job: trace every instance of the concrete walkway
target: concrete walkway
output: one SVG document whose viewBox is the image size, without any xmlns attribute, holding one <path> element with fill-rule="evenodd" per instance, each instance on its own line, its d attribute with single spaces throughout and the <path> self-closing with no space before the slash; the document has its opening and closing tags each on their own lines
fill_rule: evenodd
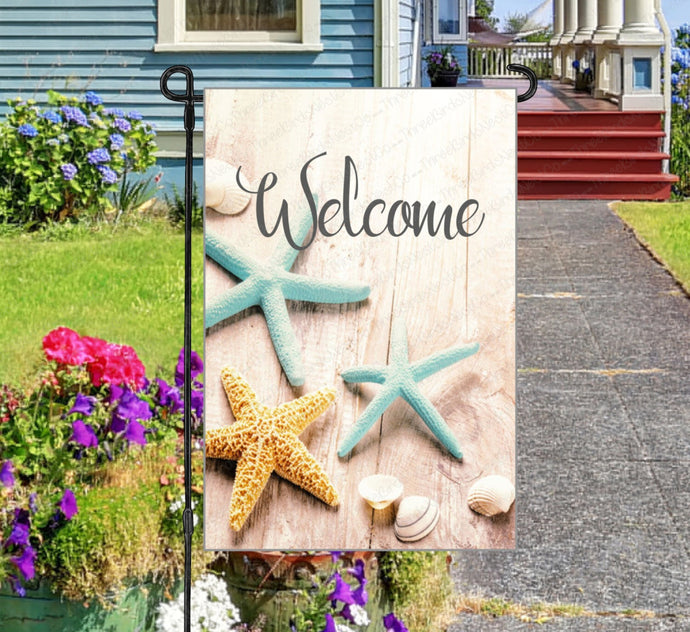
<svg viewBox="0 0 690 632">
<path fill-rule="evenodd" d="M 690 630 L 690 300 L 668 274 L 640 245 L 620 220 L 600 201 L 519 202 L 518 223 L 518 258 L 517 347 L 518 382 L 517 551 L 457 552 L 453 576 L 460 593 L 503 597 L 520 603 L 557 602 L 580 604 L 593 611 L 652 610 L 659 618 L 637 621 L 606 616 L 555 620 L 542 626 L 503 616 L 494 620 L 464 614 L 449 630 L 604 630 Z"/>
</svg>

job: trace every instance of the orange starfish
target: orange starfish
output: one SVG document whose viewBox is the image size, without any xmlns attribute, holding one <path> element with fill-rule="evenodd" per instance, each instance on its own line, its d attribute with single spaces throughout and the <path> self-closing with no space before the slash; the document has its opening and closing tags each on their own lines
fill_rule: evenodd
<svg viewBox="0 0 690 632">
<path fill-rule="evenodd" d="M 328 408 L 335 398 L 335 389 L 324 388 L 273 408 L 261 404 L 245 379 L 234 369 L 227 367 L 221 371 L 221 379 L 236 421 L 231 426 L 209 430 L 206 434 L 206 457 L 237 460 L 236 476 L 232 493 L 230 511 L 230 526 L 237 531 L 241 529 L 267 483 L 272 472 L 301 487 L 329 505 L 336 506 L 339 501 L 338 495 L 321 466 L 309 452 L 297 435 Z"/>
</svg>

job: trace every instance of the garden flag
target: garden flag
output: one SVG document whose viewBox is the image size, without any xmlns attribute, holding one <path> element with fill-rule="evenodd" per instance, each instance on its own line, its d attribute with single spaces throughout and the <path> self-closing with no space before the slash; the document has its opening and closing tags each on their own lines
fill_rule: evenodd
<svg viewBox="0 0 690 632">
<path fill-rule="evenodd" d="M 207 549 L 332 550 L 514 548 L 515 380 L 516 93 L 512 90 L 304 90 L 220 89 L 205 91 L 205 439 L 204 536 Z"/>
</svg>

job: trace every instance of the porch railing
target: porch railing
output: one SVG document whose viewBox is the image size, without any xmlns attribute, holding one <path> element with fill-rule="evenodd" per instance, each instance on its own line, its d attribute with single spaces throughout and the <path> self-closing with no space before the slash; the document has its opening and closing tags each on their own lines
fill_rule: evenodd
<svg viewBox="0 0 690 632">
<path fill-rule="evenodd" d="M 510 63 L 522 64 L 531 68 L 535 71 L 539 79 L 551 78 L 552 70 L 552 53 L 551 48 L 547 43 L 519 43 L 502 46 L 489 46 L 470 43 L 468 50 L 468 76 L 477 78 L 517 76 L 506 69 Z"/>
</svg>

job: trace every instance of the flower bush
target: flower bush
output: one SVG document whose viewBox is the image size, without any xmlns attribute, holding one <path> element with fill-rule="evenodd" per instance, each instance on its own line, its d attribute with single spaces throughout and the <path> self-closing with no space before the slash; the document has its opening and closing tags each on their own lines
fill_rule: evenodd
<svg viewBox="0 0 690 632">
<path fill-rule="evenodd" d="M 102 531 L 98 516 L 83 517 L 83 524 L 72 533 L 69 525 L 82 510 L 82 503 L 91 506 L 99 495 L 98 487 L 118 461 L 126 462 L 122 469 L 134 469 L 136 465 L 125 461 L 131 457 L 141 460 L 137 452 L 150 444 L 176 444 L 180 441 L 182 417 L 183 352 L 179 357 L 174 385 L 159 377 L 149 380 L 135 350 L 130 347 L 79 334 L 64 326 L 48 333 L 43 340 L 45 365 L 36 384 L 24 392 L 6 385 L 0 387 L 0 538 L 0 581 L 8 580 L 18 594 L 25 594 L 25 583 L 35 579 L 37 564 L 45 571 L 63 572 L 74 549 L 80 549 L 73 541 L 66 543 L 64 533 L 79 537 L 93 528 L 95 532 Z M 160 464 L 153 462 L 153 494 L 148 496 L 152 508 L 160 514 L 159 530 L 167 531 L 172 541 L 180 538 L 181 518 L 168 504 L 178 495 L 172 485 L 183 484 L 183 469 L 172 448 Z M 199 377 L 204 367 L 198 355 L 192 352 L 194 382 L 192 406 L 197 436 L 203 412 L 203 386 Z M 87 556 L 93 553 L 87 550 L 76 553 Z M 132 493 L 126 489 L 126 496 L 131 499 Z M 147 537 L 144 546 L 151 546 Z"/>
<path fill-rule="evenodd" d="M 366 589 L 367 581 L 364 561 L 358 558 L 353 567 L 344 568 L 341 559 L 342 552 L 334 551 L 331 554 L 333 561 L 332 574 L 324 581 L 318 577 L 314 579 L 313 590 L 304 592 L 308 599 L 308 606 L 295 612 L 291 625 L 291 632 L 354 632 L 367 629 L 371 622 L 366 607 L 369 597 Z M 383 617 L 383 624 L 386 632 L 409 632 L 404 623 L 391 612 Z"/>
<path fill-rule="evenodd" d="M 227 590 L 227 586 L 223 580 L 212 574 L 204 574 L 191 586 L 191 632 L 209 632 L 216 631 L 231 632 L 239 622 L 239 611 L 233 604 Z M 184 595 L 180 594 L 176 600 L 168 603 L 161 603 L 158 608 L 156 622 L 156 632 L 175 632 L 180 629 L 180 625 L 184 618 Z"/>
<path fill-rule="evenodd" d="M 451 46 L 445 46 L 439 51 L 433 51 L 424 56 L 423 59 L 427 65 L 427 73 L 433 83 L 436 79 L 441 72 L 457 72 L 462 75 L 462 69 L 456 57 L 453 55 Z"/>
<path fill-rule="evenodd" d="M 672 86 L 671 149 L 671 172 L 679 176 L 680 180 L 675 186 L 675 193 L 681 197 L 690 197 L 690 25 L 686 24 L 677 29 L 672 54 L 672 67 L 671 82 Z"/>
<path fill-rule="evenodd" d="M 42 108 L 33 100 L 17 99 L 9 102 L 11 109 L 4 123 L 0 125 L 0 222 L 23 225 L 30 229 L 47 222 L 74 218 L 82 214 L 91 217 L 102 214 L 107 207 L 108 193 L 116 190 L 118 181 L 127 172 L 142 173 L 155 163 L 155 131 L 138 112 L 105 107 L 102 98 L 94 92 L 88 92 L 80 98 L 65 96 L 50 90 L 47 95 L 48 107 Z"/>
</svg>

